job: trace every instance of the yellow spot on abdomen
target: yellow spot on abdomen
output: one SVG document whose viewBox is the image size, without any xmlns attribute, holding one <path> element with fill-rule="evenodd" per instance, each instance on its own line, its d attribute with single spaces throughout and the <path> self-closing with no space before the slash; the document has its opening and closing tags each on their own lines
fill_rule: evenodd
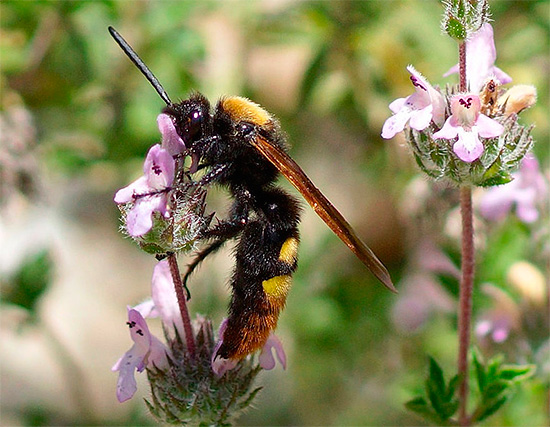
<svg viewBox="0 0 550 427">
<path fill-rule="evenodd" d="M 263 126 L 270 122 L 272 119 L 269 113 L 259 105 L 244 97 L 232 96 L 233 97 L 222 98 L 221 104 L 226 112 L 230 115 L 233 120 L 249 122 L 256 125 Z"/>
<path fill-rule="evenodd" d="M 279 276 L 276 276 L 270 279 L 263 281 L 262 284 L 263 288 L 267 295 L 272 297 L 279 298 L 286 298 L 291 285 L 291 281 L 292 279 L 290 275 L 283 275 Z"/>
<path fill-rule="evenodd" d="M 298 239 L 294 237 L 289 237 L 291 238 L 286 239 L 281 248 L 279 256 L 279 260 L 291 265 L 296 262 L 299 243 Z"/>
</svg>

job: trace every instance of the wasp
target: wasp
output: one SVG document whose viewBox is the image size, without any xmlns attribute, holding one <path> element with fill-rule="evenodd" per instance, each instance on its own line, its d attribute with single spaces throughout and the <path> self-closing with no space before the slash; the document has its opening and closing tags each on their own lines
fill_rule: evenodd
<svg viewBox="0 0 550 427">
<path fill-rule="evenodd" d="M 209 255 L 215 252 L 229 240 L 236 239 L 235 266 L 231 279 L 232 296 L 222 342 L 215 357 L 238 360 L 262 348 L 272 330 L 276 327 L 280 312 L 284 308 L 291 283 L 291 278 L 296 269 L 299 241 L 300 206 L 297 199 L 275 184 L 280 173 L 294 186 L 329 227 L 387 288 L 396 293 L 387 269 L 368 246 L 363 242 L 341 214 L 313 183 L 287 152 L 286 138 L 277 119 L 263 108 L 250 100 L 239 96 L 224 96 L 212 107 L 208 99 L 199 93 L 192 94 L 188 99 L 174 103 L 154 75 L 117 31 L 109 26 L 111 36 L 152 85 L 166 105 L 162 111 L 171 117 L 178 133 L 188 148 L 188 152 L 198 163 L 190 172 L 202 169 L 206 172 L 196 183 L 200 188 L 216 184 L 227 189 L 233 199 L 228 218 L 203 232 L 199 239 L 208 243 L 196 256 L 189 266 L 183 280 L 184 285 L 196 267 Z"/>
</svg>

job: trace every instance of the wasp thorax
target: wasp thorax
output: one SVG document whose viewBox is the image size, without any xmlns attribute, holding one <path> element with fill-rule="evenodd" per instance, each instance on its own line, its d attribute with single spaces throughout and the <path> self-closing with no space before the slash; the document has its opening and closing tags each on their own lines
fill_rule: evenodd
<svg viewBox="0 0 550 427">
<path fill-rule="evenodd" d="M 272 122 L 272 118 L 270 114 L 259 105 L 246 98 L 242 97 L 233 96 L 220 99 L 220 106 L 229 116 L 232 120 L 240 122 L 248 122 L 258 126 L 265 126 Z"/>
</svg>

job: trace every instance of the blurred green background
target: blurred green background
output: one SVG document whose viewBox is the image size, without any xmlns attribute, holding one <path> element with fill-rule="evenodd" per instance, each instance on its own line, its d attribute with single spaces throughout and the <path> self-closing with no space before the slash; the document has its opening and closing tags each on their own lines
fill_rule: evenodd
<svg viewBox="0 0 550 427">
<path fill-rule="evenodd" d="M 457 62 L 457 44 L 441 33 L 439 22 L 443 9 L 439 1 L 148 1 L 3 1 L 0 5 L 1 128 L 0 165 L 0 266 L 2 293 L 0 340 L 1 425 L 153 425 L 139 396 L 122 405 L 115 398 L 116 375 L 109 368 L 131 344 L 125 325 L 127 305 L 134 305 L 148 296 L 154 258 L 142 253 L 119 233 L 118 211 L 112 200 L 113 193 L 137 177 L 147 148 L 160 140 L 155 120 L 164 103 L 108 35 L 107 26 L 112 25 L 125 37 L 161 81 L 173 100 L 187 97 L 191 90 L 199 90 L 213 100 L 224 94 L 248 96 L 279 117 L 292 145 L 291 154 L 389 268 L 401 294 L 395 296 L 386 291 L 308 208 L 303 215 L 300 265 L 277 331 L 287 351 L 288 367 L 260 374 L 264 388 L 253 408 L 238 421 L 243 425 L 420 425 L 422 421 L 406 411 L 402 404 L 422 389 L 428 354 L 435 356 L 449 374 L 456 370 L 456 278 L 432 267 L 441 257 L 458 263 L 456 191 L 443 185 L 433 185 L 420 176 L 400 136 L 386 142 L 379 135 L 391 101 L 413 92 L 405 67 L 411 63 L 435 85 L 455 84 L 456 75 L 445 79 L 441 75 Z M 547 211 L 538 223 L 528 226 L 511 217 L 498 224 L 477 221 L 478 271 L 473 320 L 477 321 L 504 307 L 491 293 L 481 292 L 485 282 L 505 291 L 515 308 L 513 333 L 505 343 L 477 342 L 487 356 L 503 353 L 509 362 L 538 363 L 537 375 L 486 425 L 548 425 L 549 366 L 547 272 L 550 255 Z M 522 115 L 522 123 L 534 123 L 535 152 L 548 175 L 549 145 L 550 5 L 549 1 L 495 1 L 491 3 L 498 56 L 496 65 L 513 77 L 515 83 L 536 85 L 539 96 L 537 105 Z M 232 265 L 230 247 L 209 259 L 191 281 L 191 310 L 221 322 L 229 297 L 227 281 Z M 526 301 L 525 294 L 512 287 L 508 268 L 519 260 L 526 260 L 545 278 L 542 301 Z M 223 216 L 226 194 L 212 190 L 211 208 Z M 138 395 L 147 396 L 147 384 L 140 378 Z"/>
</svg>

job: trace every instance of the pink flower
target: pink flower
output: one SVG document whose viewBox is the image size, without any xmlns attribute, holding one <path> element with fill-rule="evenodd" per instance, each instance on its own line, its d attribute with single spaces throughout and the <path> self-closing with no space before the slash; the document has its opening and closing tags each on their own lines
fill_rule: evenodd
<svg viewBox="0 0 550 427">
<path fill-rule="evenodd" d="M 482 215 L 486 218 L 492 220 L 500 220 L 506 217 L 515 203 L 517 218 L 526 223 L 531 223 L 535 221 L 539 218 L 539 213 L 536 205 L 547 198 L 547 185 L 544 176 L 539 170 L 539 165 L 536 159 L 533 155 L 527 155 L 522 161 L 520 168 L 517 172 L 513 174 L 513 181 L 504 185 L 489 189 L 484 195 L 480 203 L 480 210 Z"/>
<path fill-rule="evenodd" d="M 263 347 L 259 357 L 259 363 L 262 368 L 266 370 L 270 370 L 275 367 L 276 363 L 272 350 L 275 350 L 275 354 L 277 359 L 284 369 L 286 369 L 286 356 L 281 342 L 277 336 L 271 333 L 268 339 Z"/>
<path fill-rule="evenodd" d="M 274 368 L 276 364 L 272 351 L 275 350 L 275 354 L 281 365 L 286 369 L 286 356 L 281 342 L 272 332 L 263 347 L 259 357 L 259 363 L 262 368 L 266 370 L 270 370 Z M 226 371 L 230 370 L 236 367 L 239 361 L 236 359 L 226 359 L 218 357 L 217 353 L 223 342 L 223 335 L 227 325 L 227 318 L 222 321 L 222 322 L 219 328 L 219 340 L 213 351 L 211 362 L 213 372 L 220 377 L 224 375 Z"/>
<path fill-rule="evenodd" d="M 153 222 L 152 217 L 153 212 L 158 212 L 166 218 L 169 218 L 168 201 L 168 192 L 174 180 L 175 165 L 172 157 L 169 152 L 158 144 L 151 147 L 148 153 L 143 167 L 144 175 L 128 186 L 118 191 L 113 199 L 118 204 L 134 202 L 134 205 L 127 215 L 126 220 L 127 231 L 131 236 L 136 237 L 146 234 L 152 227 Z"/>
<path fill-rule="evenodd" d="M 494 76 L 498 80 L 500 84 L 505 84 L 511 82 L 512 78 L 500 69 L 494 65 L 496 60 L 496 50 L 494 40 L 493 28 L 489 23 L 485 23 L 470 39 L 466 41 L 466 75 L 470 92 L 478 93 L 487 79 Z M 445 77 L 458 72 L 458 63 L 444 74 Z"/>
<path fill-rule="evenodd" d="M 162 140 L 161 144 L 163 149 L 167 150 L 171 156 L 174 156 L 182 153 L 187 149 L 184 142 L 177 132 L 172 119 L 168 114 L 163 113 L 158 115 L 157 120 L 157 124 L 160 132 L 162 136 Z"/>
<path fill-rule="evenodd" d="M 479 136 L 486 138 L 491 138 L 496 137 L 502 134 L 504 130 L 503 126 L 494 120 L 480 113 L 481 103 L 478 95 L 466 94 L 454 95 L 451 101 L 451 115 L 440 130 L 432 135 L 436 139 L 451 139 L 458 138 L 453 146 L 453 150 L 460 159 L 466 162 L 472 162 L 479 158 L 483 152 L 484 148 Z"/>
<path fill-rule="evenodd" d="M 410 65 L 406 68 L 411 75 L 410 79 L 415 89 L 415 93 L 406 98 L 400 98 L 392 102 L 389 107 L 395 114 L 386 120 L 383 127 L 381 136 L 386 139 L 391 138 L 403 130 L 407 122 L 409 122 L 410 127 L 416 130 L 422 130 L 429 126 L 432 119 L 436 124 L 441 125 L 444 119 L 444 99 L 439 90 L 434 89 L 425 78 Z"/>
<path fill-rule="evenodd" d="M 136 381 L 134 376 L 136 371 L 141 372 L 148 366 L 154 366 L 162 368 L 167 366 L 167 360 L 166 355 L 167 349 L 164 344 L 151 334 L 143 316 L 140 312 L 135 309 L 128 307 L 128 325 L 130 329 L 130 334 L 134 344 L 115 364 L 112 368 L 112 371 L 118 371 L 119 375 L 116 394 L 118 399 L 121 403 L 130 399 L 135 393 L 137 389 Z"/>
<path fill-rule="evenodd" d="M 162 148 L 166 149 L 173 157 L 185 153 L 187 148 L 185 142 L 178 134 L 173 121 L 170 115 L 162 113 L 158 115 L 157 120 L 158 127 L 162 137 Z M 192 161 L 189 170 L 190 174 L 196 172 L 198 167 L 199 157 L 197 153 L 191 154 Z"/>
<path fill-rule="evenodd" d="M 166 330 L 169 331 L 175 326 L 179 332 L 180 336 L 184 336 L 183 323 L 174 285 L 171 274 L 168 260 L 161 260 L 154 268 L 152 280 L 152 299 L 154 304 L 155 314 L 161 317 L 163 323 Z"/>
<path fill-rule="evenodd" d="M 162 260 L 155 266 L 152 279 L 152 300 L 148 300 L 132 308 L 128 307 L 128 325 L 130 329 L 130 335 L 135 344 L 115 364 L 111 370 L 120 372 L 117 387 L 117 397 L 120 402 L 128 400 L 135 394 L 137 387 L 134 375 L 136 370 L 141 373 L 145 368 L 154 366 L 161 369 L 167 367 L 167 360 L 166 356 L 168 349 L 163 343 L 150 333 L 145 318 L 161 317 L 164 327 L 168 332 L 175 326 L 183 335 L 183 327 L 181 317 L 168 262 L 167 260 Z"/>
</svg>

